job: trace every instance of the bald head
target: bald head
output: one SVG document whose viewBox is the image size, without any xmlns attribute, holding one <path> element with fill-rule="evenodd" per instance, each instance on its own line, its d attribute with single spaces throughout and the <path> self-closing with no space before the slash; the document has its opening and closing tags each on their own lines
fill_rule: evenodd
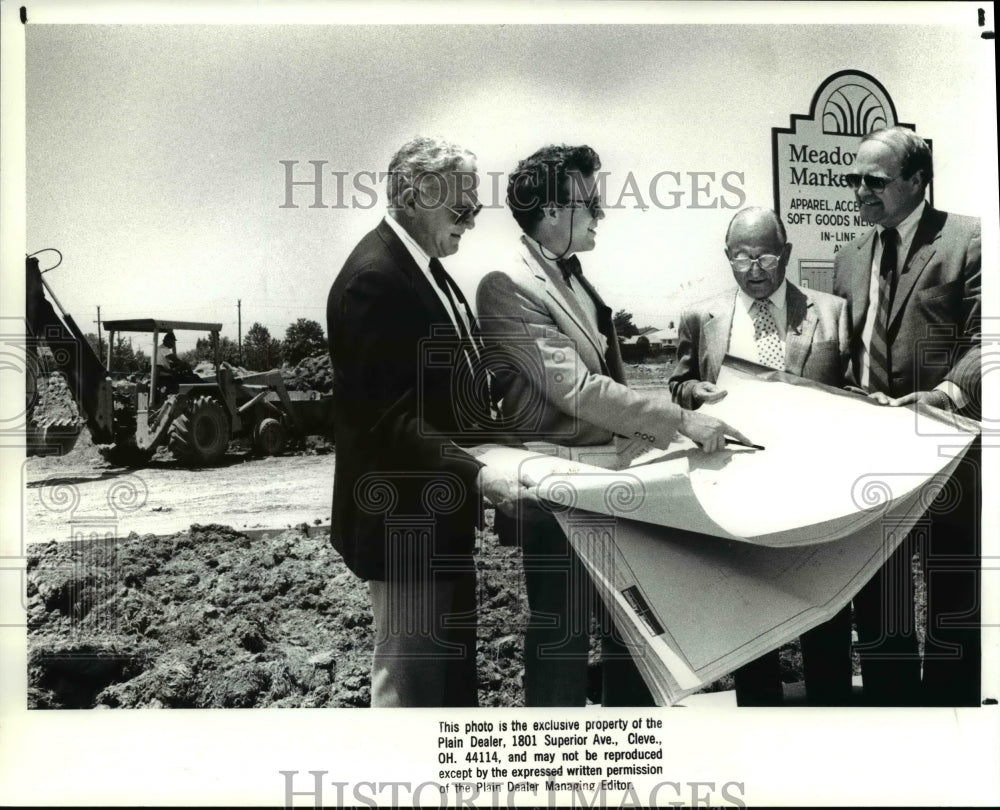
<svg viewBox="0 0 1000 810">
<path fill-rule="evenodd" d="M 786 233 L 779 218 L 773 210 L 757 207 L 742 209 L 734 216 L 727 231 L 725 253 L 730 262 L 736 282 L 746 294 L 755 299 L 767 298 L 776 291 L 784 279 L 791 246 L 786 240 Z"/>
<path fill-rule="evenodd" d="M 760 207 L 748 207 L 738 212 L 731 221 L 726 236 L 726 244 L 727 248 L 739 241 L 749 238 L 759 241 L 763 240 L 768 241 L 776 248 L 776 253 L 786 242 L 786 232 L 778 216 L 773 210 Z"/>
</svg>

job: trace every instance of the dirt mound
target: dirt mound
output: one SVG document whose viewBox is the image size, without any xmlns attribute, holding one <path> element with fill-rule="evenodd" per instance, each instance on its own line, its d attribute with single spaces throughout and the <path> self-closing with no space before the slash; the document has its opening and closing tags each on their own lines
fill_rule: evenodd
<svg viewBox="0 0 1000 810">
<path fill-rule="evenodd" d="M 365 584 L 346 569 L 325 533 L 311 533 L 303 526 L 275 537 L 255 539 L 225 526 L 194 526 L 187 532 L 163 538 L 133 534 L 121 540 L 31 545 L 28 560 L 29 706 L 33 708 L 128 708 L 347 707 L 369 705 L 372 620 Z M 487 707 L 521 704 L 521 640 L 526 614 L 520 588 L 520 562 L 515 553 L 491 541 L 481 563 L 479 584 L 481 603 L 479 650 L 480 700 Z"/>
<path fill-rule="evenodd" d="M 332 363 L 328 352 L 322 354 L 302 359 L 296 367 L 284 366 L 281 370 L 286 387 L 290 390 L 312 390 L 324 393 L 331 393 L 333 389 Z"/>
<path fill-rule="evenodd" d="M 354 707 L 369 705 L 373 627 L 366 586 L 347 570 L 325 533 L 299 526 L 272 537 L 251 536 L 221 525 L 192 526 L 189 531 L 165 537 L 131 535 L 119 540 L 37 544 L 29 546 L 27 566 L 29 708 L 129 708 Z M 492 510 L 487 510 L 487 526 L 477 560 L 479 611 L 478 668 L 481 706 L 522 706 L 522 644 L 527 618 L 520 553 L 498 545 L 492 530 Z M 802 663 L 797 640 L 780 650 L 784 682 L 801 681 Z M 592 664 L 590 700 L 600 701 L 599 669 Z M 725 676 L 704 691 L 733 688 L 732 676 Z M 596 664 L 596 637 L 590 651 Z"/>
<path fill-rule="evenodd" d="M 65 377 L 61 372 L 53 372 L 46 374 L 41 374 L 36 379 L 36 393 L 32 411 L 32 420 L 37 424 L 43 424 L 56 420 L 77 419 L 79 414 L 76 402 Z"/>
</svg>

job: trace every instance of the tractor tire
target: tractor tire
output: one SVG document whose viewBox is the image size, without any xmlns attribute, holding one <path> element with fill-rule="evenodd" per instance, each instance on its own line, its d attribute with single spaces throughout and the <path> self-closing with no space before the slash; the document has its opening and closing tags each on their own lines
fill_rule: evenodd
<svg viewBox="0 0 1000 810">
<path fill-rule="evenodd" d="M 264 455 L 276 456 L 281 454 L 285 448 L 287 440 L 287 432 L 279 420 L 272 418 L 265 418 L 254 428 L 254 447 L 259 454 Z"/>
<path fill-rule="evenodd" d="M 169 429 L 168 445 L 172 453 L 177 460 L 190 466 L 209 466 L 220 462 L 227 452 L 230 436 L 230 429 L 228 419 L 222 405 L 213 397 L 204 396 L 196 398 L 187 409 L 174 420 Z"/>
</svg>

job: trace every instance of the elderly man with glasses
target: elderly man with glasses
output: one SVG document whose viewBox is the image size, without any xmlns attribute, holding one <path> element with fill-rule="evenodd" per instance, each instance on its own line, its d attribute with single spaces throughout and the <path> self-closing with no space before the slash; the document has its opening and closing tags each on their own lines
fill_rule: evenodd
<svg viewBox="0 0 1000 810">
<path fill-rule="evenodd" d="M 628 388 L 610 310 L 585 274 L 578 254 L 594 250 L 598 226 L 605 216 L 597 191 L 600 159 L 590 146 L 545 146 L 520 162 L 508 179 L 507 203 L 523 233 L 508 268 L 485 275 L 476 294 L 480 320 L 494 366 L 494 392 L 501 400 L 504 427 L 520 437 L 569 446 L 609 445 L 619 436 L 643 447 L 667 448 L 678 432 L 692 438 L 708 451 L 721 451 L 727 434 L 747 442 L 747 438 L 717 418 L 684 410 L 656 392 L 637 392 Z M 600 616 L 602 627 L 602 704 L 622 706 L 650 705 L 652 698 L 607 614 L 602 610 L 591 581 L 554 517 L 547 520 L 500 522 L 500 542 L 522 546 L 530 620 L 525 639 L 525 703 L 529 706 L 583 706 L 588 696 L 588 657 L 591 611 Z"/>
<path fill-rule="evenodd" d="M 897 406 L 918 403 L 957 412 L 981 420 L 981 220 L 936 210 L 924 198 L 933 176 L 932 155 L 926 142 L 909 129 L 896 127 L 873 132 L 863 138 L 846 181 L 855 191 L 861 214 L 874 228 L 836 253 L 834 291 L 847 299 L 851 314 L 851 352 L 853 381 L 881 405 Z M 927 587 L 927 625 L 922 666 L 918 655 L 911 570 L 913 532 L 854 600 L 865 698 L 876 705 L 978 705 L 980 698 L 980 594 L 979 561 L 980 482 L 978 471 L 981 447 L 977 438 L 942 493 L 927 512 L 922 551 Z"/>
<path fill-rule="evenodd" d="M 848 322 L 845 301 L 827 293 L 799 288 L 787 281 L 785 274 L 792 248 L 779 218 L 772 210 L 751 207 L 736 213 L 727 230 L 725 251 L 737 288 L 708 300 L 684 313 L 679 325 L 677 361 L 668 384 L 675 401 L 690 410 L 721 399 L 727 394 L 715 382 L 726 355 L 742 358 L 761 365 L 837 387 L 844 385 L 848 362 Z M 802 635 L 807 701 L 814 705 L 840 704 L 849 699 L 851 687 L 850 610 L 848 605 L 829 621 Z M 773 651 L 735 671 L 737 705 L 780 705 L 784 700 L 778 651 Z"/>
</svg>

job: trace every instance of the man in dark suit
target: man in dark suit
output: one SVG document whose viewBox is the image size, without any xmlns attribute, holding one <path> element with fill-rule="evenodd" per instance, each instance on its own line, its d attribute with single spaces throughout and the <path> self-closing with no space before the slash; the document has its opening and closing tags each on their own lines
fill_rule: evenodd
<svg viewBox="0 0 1000 810">
<path fill-rule="evenodd" d="M 836 254 L 834 291 L 847 299 L 851 316 L 851 351 L 854 382 L 882 405 L 899 406 L 917 402 L 980 419 L 981 241 L 979 220 L 936 210 L 923 200 L 933 173 L 932 157 L 926 142 L 908 129 L 896 127 L 871 133 L 863 138 L 847 180 L 855 190 L 862 216 L 876 227 Z M 854 600 L 866 700 L 882 705 L 978 705 L 980 699 L 979 576 L 979 446 L 977 438 L 953 476 L 952 482 L 926 512 L 926 543 L 921 551 L 927 582 L 927 632 L 922 675 L 913 623 L 912 544 L 905 541 Z"/>
<path fill-rule="evenodd" d="M 693 439 L 709 452 L 723 449 L 726 434 L 745 440 L 744 436 L 717 418 L 682 410 L 660 393 L 633 391 L 627 384 L 610 310 L 582 270 L 578 255 L 594 249 L 598 224 L 605 216 L 597 193 L 600 158 L 590 146 L 546 146 L 521 161 L 508 180 L 507 202 L 523 233 L 508 267 L 485 275 L 477 291 L 479 315 L 494 358 L 504 360 L 504 347 L 511 349 L 508 363 L 497 362 L 496 392 L 501 395 L 506 424 L 519 426 L 520 437 L 569 446 L 609 445 L 618 437 L 643 449 L 668 447 L 679 432 Z M 584 706 L 587 696 L 587 669 L 591 607 L 602 617 L 602 704 L 621 706 L 651 705 L 653 699 L 606 614 L 602 614 L 590 579 L 555 518 L 501 523 L 500 542 L 522 545 L 527 595 L 531 614 L 525 640 L 525 701 L 528 706 Z"/>
<path fill-rule="evenodd" d="M 462 294 L 438 260 L 456 252 L 479 211 L 475 155 L 450 143 L 419 137 L 403 146 L 390 162 L 388 184 L 389 214 L 354 248 L 332 286 L 328 299 L 327 323 L 334 378 L 337 456 L 332 509 L 331 540 L 351 571 L 369 582 L 376 635 L 372 679 L 372 706 L 477 706 L 474 529 L 480 518 L 481 491 L 501 509 L 508 509 L 519 488 L 480 464 L 455 442 L 488 426 L 490 415 L 487 386 L 480 367 L 475 322 Z"/>
<path fill-rule="evenodd" d="M 747 208 L 734 215 L 727 232 L 725 249 L 738 289 L 717 296 L 682 314 L 678 335 L 677 360 L 668 385 L 675 400 L 685 408 L 695 409 L 707 402 L 716 402 L 727 394 L 715 384 L 724 358 L 727 354 L 833 386 L 843 386 L 848 363 L 848 331 L 847 309 L 843 299 L 819 291 L 803 290 L 784 279 L 792 247 L 778 215 L 764 208 Z M 849 700 L 851 687 L 850 632 L 850 605 L 844 607 L 834 618 L 805 633 L 801 638 L 808 701 L 815 705 L 838 705 Z M 735 670 L 737 705 L 781 705 L 783 697 L 779 657 L 777 649 Z"/>
</svg>

